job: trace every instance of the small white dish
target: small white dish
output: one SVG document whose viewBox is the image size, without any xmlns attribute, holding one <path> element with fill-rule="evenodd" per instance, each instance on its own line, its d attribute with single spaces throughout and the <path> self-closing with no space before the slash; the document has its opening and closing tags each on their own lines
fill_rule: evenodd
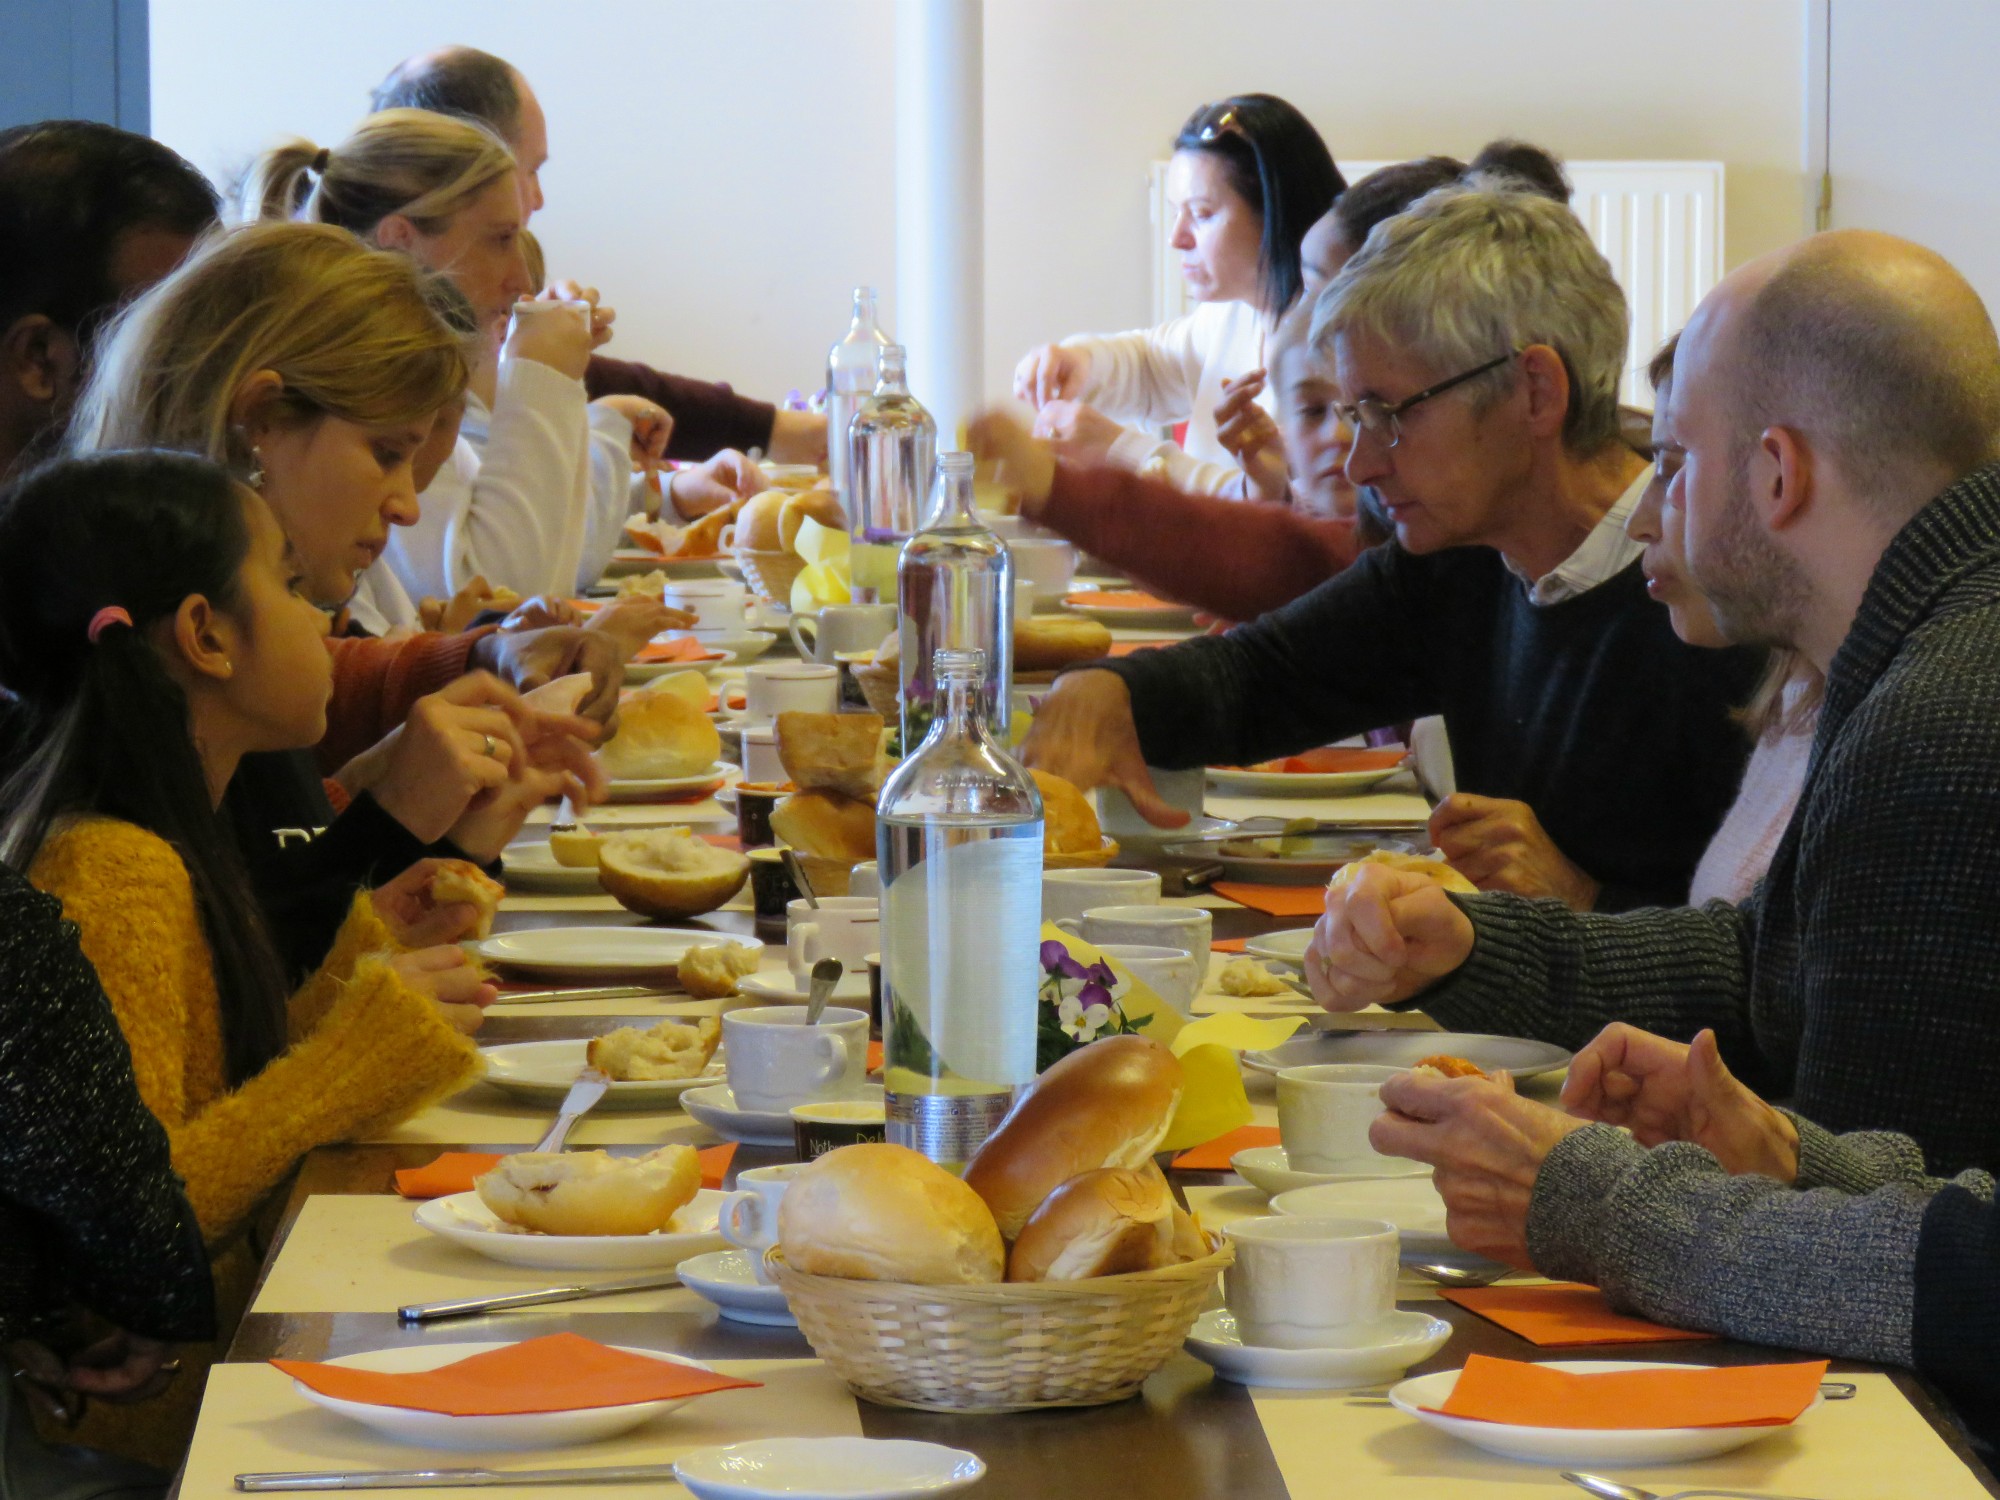
<svg viewBox="0 0 2000 1500">
<path fill-rule="evenodd" d="M 738 993 L 765 1002 L 797 1004 L 808 1002 L 809 990 L 797 985 L 788 969 L 776 969 L 749 975 L 738 980 Z M 866 969 L 858 967 L 845 971 L 831 993 L 832 1003 L 862 1002 L 864 1007 L 870 996 L 870 991 Z"/>
<path fill-rule="evenodd" d="M 1190 1354 L 1214 1367 L 1220 1377 L 1242 1384 L 1285 1389 L 1344 1389 L 1379 1385 L 1400 1377 L 1408 1368 L 1442 1348 L 1453 1332 L 1450 1323 L 1420 1312 L 1398 1310 L 1365 1331 L 1356 1331 L 1347 1343 L 1325 1347 L 1282 1349 L 1243 1344 L 1234 1315 L 1226 1308 L 1207 1311 L 1197 1319 L 1184 1345 Z"/>
<path fill-rule="evenodd" d="M 786 1112 L 747 1111 L 737 1107 L 733 1093 L 726 1083 L 690 1089 L 682 1094 L 680 1104 L 688 1115 L 726 1138 L 746 1144 L 792 1146 L 795 1140 L 792 1117 Z M 870 1085 L 853 1098 L 858 1101 L 881 1104 L 885 1097 L 881 1085 Z"/>
<path fill-rule="evenodd" d="M 1068 610 L 1114 628 L 1163 630 L 1177 628 L 1192 628 L 1196 613 L 1195 607 L 1163 600 L 1140 606 L 1094 602 L 1092 595 L 1103 591 L 1073 590 L 1063 596 L 1062 602 Z"/>
<path fill-rule="evenodd" d="M 560 1106 L 587 1061 L 588 1040 L 572 1039 L 494 1045 L 482 1048 L 486 1082 L 514 1097 L 536 1104 Z M 672 1109 L 687 1089 L 725 1080 L 725 1063 L 719 1054 L 710 1061 L 703 1073 L 690 1078 L 666 1080 L 611 1081 L 597 1109 Z"/>
<path fill-rule="evenodd" d="M 502 852 L 503 880 L 508 887 L 519 891 L 552 894 L 599 894 L 601 890 L 597 869 L 591 866 L 567 866 L 556 861 L 547 841 L 510 844 Z"/>
<path fill-rule="evenodd" d="M 1206 774 L 1209 784 L 1219 792 L 1231 795 L 1273 797 L 1340 797 L 1368 791 L 1405 768 L 1401 763 L 1392 766 L 1337 772 L 1275 772 L 1233 767 L 1209 767 Z"/>
<path fill-rule="evenodd" d="M 1248 940 L 1243 951 L 1249 956 L 1302 968 L 1305 952 L 1315 931 L 1310 926 L 1273 932 Z"/>
<path fill-rule="evenodd" d="M 1429 1174 L 1405 1178 L 1352 1181 L 1296 1188 L 1273 1196 L 1270 1207 L 1277 1213 L 1310 1217 L 1327 1216 L 1384 1220 L 1397 1226 L 1403 1255 L 1464 1255 L 1452 1244 L 1446 1231 L 1446 1207 Z"/>
<path fill-rule="evenodd" d="M 685 1404 L 691 1397 L 551 1412 L 464 1416 L 346 1400 L 321 1394 L 295 1379 L 293 1388 L 307 1401 L 361 1424 L 393 1440 L 434 1448 L 461 1451 L 506 1451 L 570 1446 L 612 1437 Z M 509 1346 L 505 1342 L 426 1344 L 363 1352 L 324 1361 L 331 1365 L 390 1373 L 407 1373 L 429 1370 Z M 661 1351 L 617 1346 L 629 1353 L 705 1370 L 712 1367 Z"/>
<path fill-rule="evenodd" d="M 696 1500 L 909 1500 L 942 1494 L 973 1484 L 986 1473 L 986 1465 L 974 1453 L 927 1442 L 846 1437 L 793 1438 L 765 1439 L 688 1452 L 674 1462 L 674 1473 Z"/>
<path fill-rule="evenodd" d="M 740 1322 L 767 1326 L 794 1327 L 798 1325 L 781 1288 L 758 1281 L 749 1257 L 740 1248 L 691 1256 L 676 1268 L 684 1285 L 717 1307 L 723 1317 Z"/>
<path fill-rule="evenodd" d="M 1784 1430 L 1790 1425 L 1606 1430 L 1528 1427 L 1447 1416 L 1436 1409 L 1449 1398 L 1462 1369 L 1406 1379 L 1387 1391 L 1391 1405 L 1431 1427 L 1499 1456 L 1551 1467 L 1610 1468 L 1689 1462 L 1723 1454 Z M 1547 1368 L 1581 1374 L 1642 1370 L 1702 1368 L 1708 1367 L 1645 1361 L 1548 1361 Z M 1809 1412 L 1825 1399 L 1816 1395 Z"/>
<path fill-rule="evenodd" d="M 747 663 L 765 654 L 778 640 L 778 634 L 764 630 L 706 630 L 698 629 L 687 631 L 670 631 L 656 638 L 665 641 L 693 639 L 711 651 L 723 652 L 733 658 L 732 664 Z"/>
<path fill-rule="evenodd" d="M 1310 1172 L 1292 1168 L 1284 1146 L 1245 1148 L 1231 1156 L 1231 1169 L 1269 1196 L 1326 1184 L 1388 1180 L 1429 1175 L 1432 1170 L 1428 1164 L 1405 1158 L 1384 1157 L 1379 1165 L 1347 1172 L 1325 1173 Z"/>
<path fill-rule="evenodd" d="M 704 772 L 695 775 L 669 778 L 614 779 L 609 782 L 607 800 L 614 802 L 643 801 L 651 798 L 692 794 L 728 778 L 735 768 L 723 762 L 715 762 Z"/>
<path fill-rule="evenodd" d="M 1516 1080 L 1538 1076 L 1567 1066 L 1574 1054 L 1554 1044 L 1523 1038 L 1443 1032 L 1386 1030 L 1355 1032 L 1314 1031 L 1303 1034 L 1272 1049 L 1241 1054 L 1245 1067 L 1273 1074 L 1283 1069 L 1321 1064 L 1352 1064 L 1409 1068 L 1425 1057 L 1444 1055 L 1466 1060 L 1488 1072 L 1507 1070 Z"/>
<path fill-rule="evenodd" d="M 717 1226 L 724 1193 L 703 1188 L 673 1218 L 670 1229 L 646 1235 L 604 1236 L 556 1236 L 523 1231 L 503 1223 L 473 1191 L 430 1200 L 415 1208 L 415 1220 L 427 1230 L 485 1256 L 506 1263 L 550 1269 L 590 1270 L 671 1268 L 690 1255 L 728 1247 Z"/>
<path fill-rule="evenodd" d="M 761 951 L 761 943 L 720 932 L 638 926 L 581 926 L 526 929 L 495 935 L 472 945 L 478 956 L 511 970 L 531 975 L 650 978 L 669 977 L 686 951 L 694 946 L 732 944 Z"/>
</svg>

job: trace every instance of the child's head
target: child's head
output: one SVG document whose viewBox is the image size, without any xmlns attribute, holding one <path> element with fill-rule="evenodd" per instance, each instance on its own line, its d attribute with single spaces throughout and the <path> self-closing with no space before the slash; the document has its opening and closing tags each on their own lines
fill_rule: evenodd
<svg viewBox="0 0 2000 1500">
<path fill-rule="evenodd" d="M 1296 501 L 1301 508 L 1318 515 L 1343 518 L 1356 513 L 1355 491 L 1343 472 L 1353 433 L 1335 409 L 1335 393 L 1330 371 L 1305 334 L 1311 306 L 1306 303 L 1282 319 L 1268 349 L 1269 377 L 1277 398 L 1280 429 Z"/>
</svg>

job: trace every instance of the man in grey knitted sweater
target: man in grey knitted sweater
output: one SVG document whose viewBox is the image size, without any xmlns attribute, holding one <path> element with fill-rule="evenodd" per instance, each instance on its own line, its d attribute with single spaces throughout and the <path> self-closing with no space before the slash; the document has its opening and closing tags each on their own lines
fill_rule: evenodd
<svg viewBox="0 0 2000 1500">
<path fill-rule="evenodd" d="M 2000 1165 L 2000 1116 L 1987 1099 L 2000 1023 L 1990 977 L 2000 972 L 2000 907 L 1991 878 L 2000 847 L 2000 344 L 1976 294 L 1939 256 L 1888 236 L 1841 231 L 1740 267 L 1703 302 L 1681 340 L 1662 463 L 1675 468 L 1665 507 L 1684 518 L 1688 570 L 1734 641 L 1795 647 L 1827 674 L 1826 699 L 1798 809 L 1757 892 L 1745 904 L 1581 917 L 1554 904 L 1495 895 L 1452 898 L 1422 876 L 1374 868 L 1331 901 L 1306 958 L 1313 992 L 1333 1010 L 1416 1000 L 1447 1027 L 1540 1036 L 1575 1047 L 1618 1019 L 1682 1040 L 1712 1026 L 1731 1067 L 1832 1129 L 1896 1129 L 1912 1137 L 1935 1172 Z"/>
</svg>

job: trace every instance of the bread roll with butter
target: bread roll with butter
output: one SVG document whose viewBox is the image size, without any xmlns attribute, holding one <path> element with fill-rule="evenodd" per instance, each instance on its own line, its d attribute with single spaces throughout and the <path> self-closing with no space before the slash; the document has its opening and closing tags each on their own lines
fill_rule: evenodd
<svg viewBox="0 0 2000 1500">
<path fill-rule="evenodd" d="M 533 1232 L 567 1236 L 645 1235 L 667 1228 L 676 1213 L 694 1197 L 700 1186 L 700 1164 L 694 1147 L 670 1144 L 640 1158 L 618 1158 L 605 1151 L 511 1154 L 474 1183 L 482 1202 L 502 1221 Z"/>
<path fill-rule="evenodd" d="M 713 911 L 734 897 L 748 879 L 750 867 L 747 857 L 739 851 L 720 848 L 694 836 L 689 827 L 678 825 L 663 828 L 632 830 L 605 836 L 599 847 L 599 881 L 605 892 L 633 911 L 652 917 L 689 917 Z"/>
<path fill-rule="evenodd" d="M 669 1081 L 698 1077 L 707 1066 L 719 1043 L 720 1023 L 717 1017 L 703 1017 L 689 1023 L 668 1019 L 651 1028 L 624 1027 L 591 1039 L 586 1048 L 586 1061 L 615 1081 Z"/>
</svg>

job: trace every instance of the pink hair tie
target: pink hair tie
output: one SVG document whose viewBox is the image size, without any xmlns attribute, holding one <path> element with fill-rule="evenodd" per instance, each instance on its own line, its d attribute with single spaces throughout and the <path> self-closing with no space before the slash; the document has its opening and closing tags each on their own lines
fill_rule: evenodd
<svg viewBox="0 0 2000 1500">
<path fill-rule="evenodd" d="M 86 634 L 89 642 L 94 645 L 98 642 L 104 630 L 114 623 L 131 627 L 133 622 L 130 614 L 121 606 L 106 606 L 98 610 L 92 617 L 88 625 Z"/>
</svg>

